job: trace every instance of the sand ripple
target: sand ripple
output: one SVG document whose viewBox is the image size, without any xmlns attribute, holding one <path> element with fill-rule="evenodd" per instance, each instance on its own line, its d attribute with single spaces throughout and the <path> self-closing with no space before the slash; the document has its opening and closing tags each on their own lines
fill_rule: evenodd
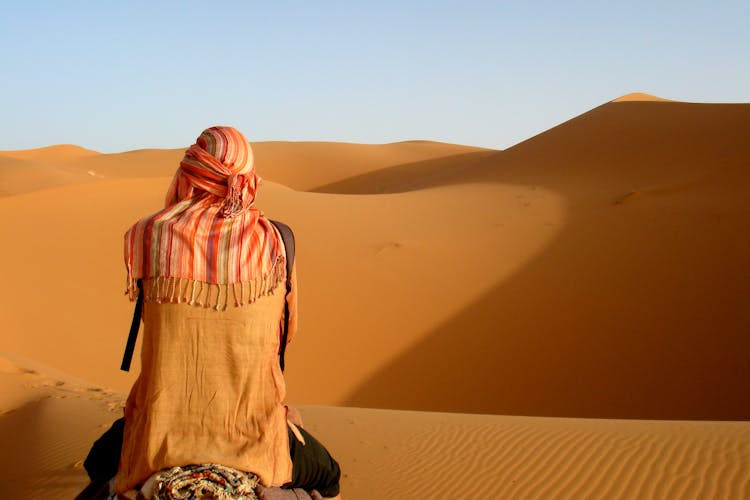
<svg viewBox="0 0 750 500">
<path fill-rule="evenodd" d="M 344 481 L 344 490 L 352 498 L 507 499 L 653 498 L 660 499 L 750 498 L 750 422 L 651 421 L 515 417 L 346 409 L 330 410 L 313 406 L 304 414 L 325 443 L 330 442 L 348 476 Z M 339 425 L 335 421 L 348 417 L 350 424 Z M 327 433 L 325 428 L 336 429 L 336 435 Z M 358 435 L 360 445 L 351 447 Z"/>
</svg>

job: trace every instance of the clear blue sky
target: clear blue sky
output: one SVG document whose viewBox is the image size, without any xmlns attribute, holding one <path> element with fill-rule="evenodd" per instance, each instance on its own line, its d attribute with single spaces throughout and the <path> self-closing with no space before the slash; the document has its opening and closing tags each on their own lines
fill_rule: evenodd
<svg viewBox="0 0 750 500">
<path fill-rule="evenodd" d="M 0 150 L 29 148 L 68 142 L 107 153 L 149 147 L 185 147 L 209 125 L 224 124 L 239 127 L 250 140 L 321 140 L 378 143 L 420 138 L 503 149 L 622 94 L 640 90 L 670 99 L 704 102 L 750 102 L 750 1 L 517 1 L 278 1 L 123 1 L 101 0 L 4 2 L 0 20 Z"/>
</svg>

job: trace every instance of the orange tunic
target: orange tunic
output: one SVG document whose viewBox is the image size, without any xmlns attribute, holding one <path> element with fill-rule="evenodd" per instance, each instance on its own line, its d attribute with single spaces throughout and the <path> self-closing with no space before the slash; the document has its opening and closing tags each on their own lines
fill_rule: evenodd
<svg viewBox="0 0 750 500">
<path fill-rule="evenodd" d="M 257 474 L 264 486 L 278 486 L 290 481 L 292 467 L 289 453 L 285 401 L 286 389 L 278 358 L 285 299 L 285 284 L 283 280 L 272 294 L 257 299 L 254 303 L 221 311 L 178 303 L 160 303 L 145 301 L 143 311 L 143 343 L 141 353 L 141 372 L 130 392 L 125 409 L 126 422 L 121 457 L 114 488 L 121 493 L 138 486 L 154 473 L 164 468 L 195 463 L 217 463 Z M 289 341 L 296 328 L 296 280 L 293 278 L 293 291 L 288 298 L 290 306 Z"/>
</svg>

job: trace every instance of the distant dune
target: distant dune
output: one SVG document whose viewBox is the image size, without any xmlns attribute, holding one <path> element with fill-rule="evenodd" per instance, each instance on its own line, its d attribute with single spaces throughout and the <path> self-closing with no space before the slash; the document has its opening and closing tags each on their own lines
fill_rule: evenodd
<svg viewBox="0 0 750 500">
<path fill-rule="evenodd" d="M 395 143 L 376 145 L 315 142 L 267 142 L 253 143 L 254 152 L 260 175 L 272 181 L 300 191 L 312 191 L 328 184 L 382 169 L 410 163 L 427 161 L 485 150 L 481 148 L 426 141 L 405 141 Z"/>
<path fill-rule="evenodd" d="M 622 96 L 613 100 L 612 102 L 642 101 L 648 101 L 671 102 L 675 102 L 663 98 L 640 92 L 634 92 Z"/>
<path fill-rule="evenodd" d="M 616 99 L 503 151 L 424 141 L 376 145 L 312 142 L 253 142 L 258 171 L 265 181 L 256 203 L 268 216 L 285 221 L 295 229 L 300 286 L 300 332 L 287 355 L 289 400 L 304 404 L 309 425 L 343 457 L 347 498 L 382 498 L 371 491 L 386 479 L 389 497 L 447 498 L 425 478 L 454 476 L 467 487 L 457 498 L 549 498 L 559 496 L 694 498 L 749 496 L 750 428 L 750 420 L 750 335 L 750 113 L 750 104 L 691 104 L 635 93 Z M 40 472 L 50 479 L 33 491 L 56 491 L 66 497 L 84 482 L 79 461 L 90 441 L 119 411 L 118 404 L 138 373 L 137 361 L 129 375 L 117 370 L 133 308 L 126 298 L 121 235 L 136 219 L 158 210 L 184 149 L 150 149 L 108 155 L 66 145 L 23 151 L 0 151 L 0 234 L 5 235 L 0 270 L 9 285 L 1 288 L 0 383 L 0 438 L 38 439 L 38 447 L 26 451 L 17 440 L 2 466 L 31 484 Z M 0 491 L 1 498 L 18 496 L 22 490 Z M 660 422 L 621 419 L 666 419 Z"/>
<path fill-rule="evenodd" d="M 56 145 L 26 150 L 4 151 L 0 152 L 0 155 L 13 158 L 37 160 L 38 161 L 52 160 L 58 163 L 74 160 L 89 156 L 94 156 L 100 154 L 95 151 L 90 150 L 74 145 L 65 144 L 61 145 Z"/>
<path fill-rule="evenodd" d="M 424 141 L 409 141 L 379 145 L 314 142 L 272 142 L 253 142 L 256 167 L 261 177 L 297 190 L 309 190 L 382 169 L 420 162 L 427 164 L 432 160 L 443 160 L 490 151 L 481 148 Z M 135 178 L 172 177 L 185 149 L 145 149 L 120 153 L 104 154 L 69 145 L 60 145 L 24 151 L 0 151 L 0 196 L 89 181 L 85 176 L 103 179 L 114 178 Z"/>
</svg>

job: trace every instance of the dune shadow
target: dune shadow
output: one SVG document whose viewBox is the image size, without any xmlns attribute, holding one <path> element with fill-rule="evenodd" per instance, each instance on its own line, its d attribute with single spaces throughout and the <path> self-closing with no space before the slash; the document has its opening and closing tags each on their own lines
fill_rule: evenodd
<svg viewBox="0 0 750 500">
<path fill-rule="evenodd" d="M 308 190 L 312 192 L 336 194 L 382 194 L 406 192 L 449 184 L 457 176 L 468 173 L 481 160 L 499 152 L 494 150 L 471 152 L 391 166 L 351 177 Z"/>
<path fill-rule="evenodd" d="M 487 160 L 462 180 L 539 186 L 561 195 L 567 202 L 566 222 L 560 233 L 536 258 L 464 310 L 435 329 L 355 389 L 342 402 L 347 405 L 398 409 L 545 416 L 655 419 L 750 420 L 750 372 L 746 367 L 750 349 L 750 296 L 742 270 L 750 267 L 750 217 L 725 206 L 726 199 L 748 195 L 746 175 L 735 177 L 750 150 L 740 143 L 750 107 L 735 113 L 744 126 L 724 133 L 719 124 L 736 127 L 719 108 L 659 103 L 626 103 L 603 106 Z M 722 157 L 723 194 L 707 201 L 699 186 L 658 198 L 640 197 L 625 204 L 613 202 L 633 191 L 632 186 L 649 185 L 684 174 L 705 158 Z M 594 124 L 597 133 L 583 135 L 575 128 Z M 651 127 L 643 126 L 643 118 L 650 119 Z"/>
<path fill-rule="evenodd" d="M 722 306 L 720 299 L 706 303 L 670 304 L 660 289 L 645 290 L 639 300 L 628 295 L 638 286 L 609 275 L 590 281 L 576 273 L 582 266 L 571 266 L 571 255 L 578 251 L 577 233 L 588 228 L 576 228 L 574 223 L 539 259 L 445 323 L 353 391 L 343 403 L 349 406 L 455 412 L 576 417 L 732 420 L 750 420 L 749 377 L 746 363 L 750 352 L 750 318 L 745 310 Z M 585 262 L 588 251 L 578 256 Z M 604 245 L 599 251 L 612 251 Z M 616 266 L 619 258 L 609 261 Z M 576 284 L 587 287 L 582 292 Z"/>
<path fill-rule="evenodd" d="M 74 467 L 74 460 L 66 460 L 66 456 L 69 452 L 67 438 L 78 430 L 76 422 L 63 419 L 52 420 L 49 415 L 52 400 L 48 398 L 27 403 L 23 406 L 0 417 L 0 440 L 3 444 L 3 452 L 0 456 L 0 467 L 3 472 L 3 481 L 0 481 L 0 498 L 47 498 L 53 490 L 58 493 L 63 491 L 70 492 L 72 497 L 86 485 L 86 473 L 80 468 Z"/>
</svg>

